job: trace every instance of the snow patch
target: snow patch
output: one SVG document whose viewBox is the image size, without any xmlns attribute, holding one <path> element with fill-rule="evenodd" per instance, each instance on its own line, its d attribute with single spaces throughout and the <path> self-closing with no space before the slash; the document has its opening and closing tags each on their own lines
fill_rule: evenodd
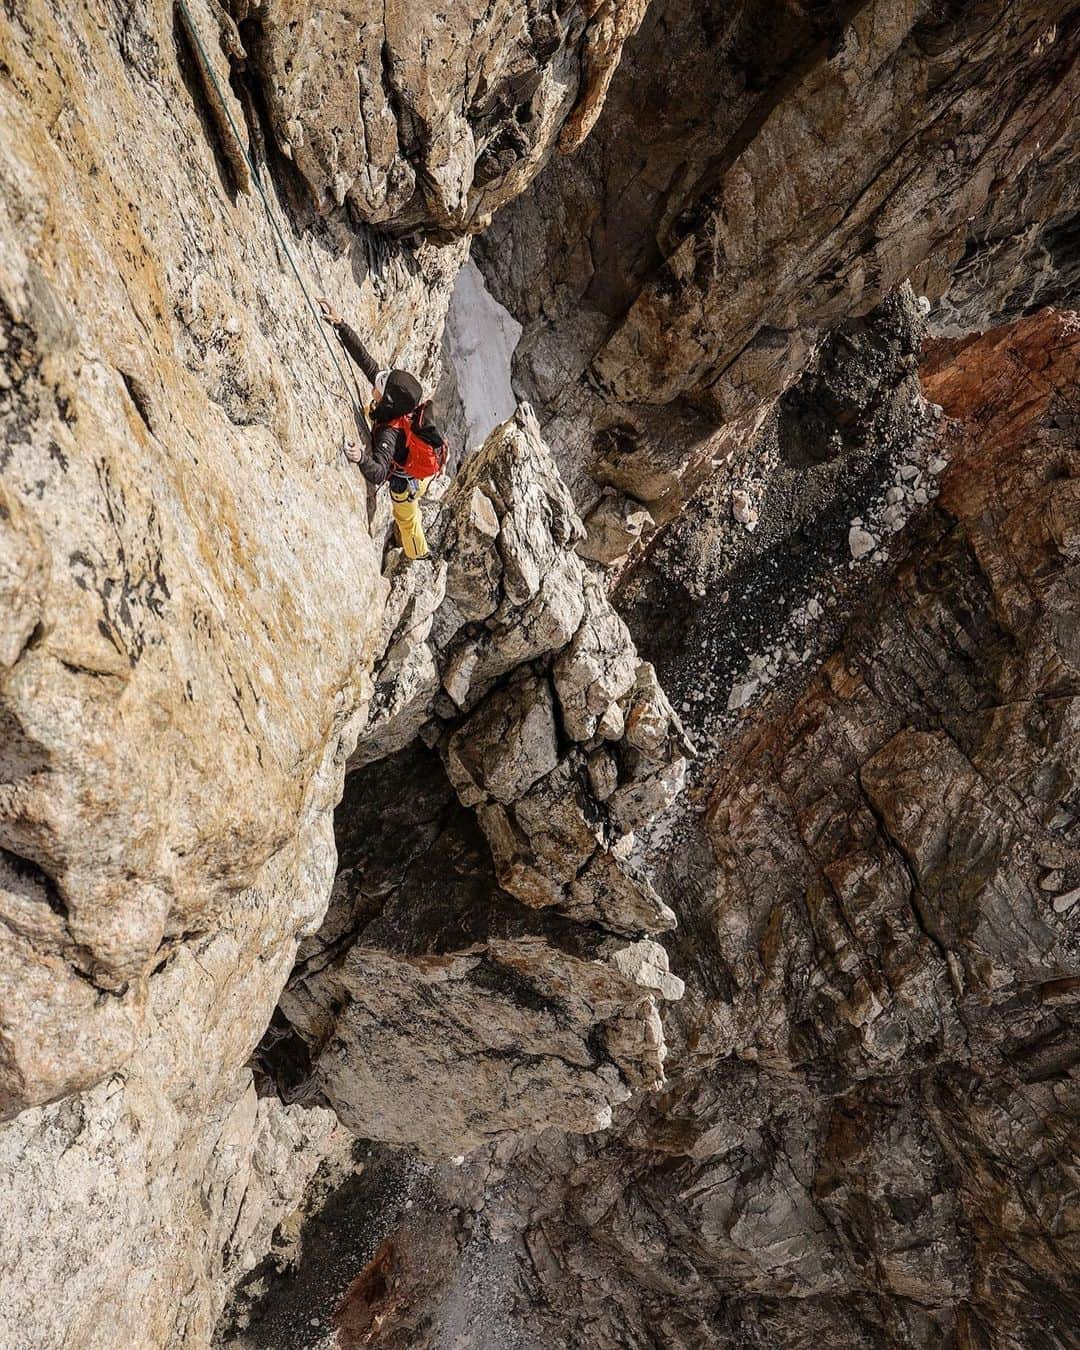
<svg viewBox="0 0 1080 1350">
<path fill-rule="evenodd" d="M 456 374 L 459 396 L 464 409 L 469 449 L 482 444 L 493 429 L 513 415 L 517 401 L 511 384 L 511 361 L 523 328 L 489 293 L 480 270 L 470 260 L 459 273 L 450 302 L 445 331 L 446 352 Z"/>
</svg>

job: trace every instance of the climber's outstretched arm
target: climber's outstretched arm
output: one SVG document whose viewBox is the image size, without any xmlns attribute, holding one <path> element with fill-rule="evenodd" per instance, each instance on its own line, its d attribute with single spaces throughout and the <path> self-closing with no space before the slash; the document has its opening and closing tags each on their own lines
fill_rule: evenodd
<svg viewBox="0 0 1080 1350">
<path fill-rule="evenodd" d="M 373 384 L 380 368 L 378 363 L 367 350 L 358 334 L 345 321 L 340 321 L 335 327 L 343 346 L 369 382 Z"/>
<path fill-rule="evenodd" d="M 320 298 L 318 303 L 325 319 L 334 327 L 342 344 L 349 355 L 372 385 L 380 369 L 379 364 L 370 353 L 357 333 L 348 325 L 325 299 Z"/>
</svg>

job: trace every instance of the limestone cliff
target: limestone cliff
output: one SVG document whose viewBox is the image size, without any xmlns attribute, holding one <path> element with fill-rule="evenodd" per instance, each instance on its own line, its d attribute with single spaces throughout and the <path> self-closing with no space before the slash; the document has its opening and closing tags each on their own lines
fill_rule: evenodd
<svg viewBox="0 0 1080 1350">
<path fill-rule="evenodd" d="M 459 0 L 440 6 L 348 0 L 9 0 L 0 13 L 0 748 L 0 1341 L 5 1346 L 682 1347 L 1066 1346 L 1074 1335 L 1080 768 L 1077 435 L 1080 13 L 1065 0 L 990 3 L 628 0 Z M 343 456 L 365 389 L 312 304 L 322 294 L 386 362 L 414 370 L 461 441 L 426 507 L 434 559 L 410 566 L 393 546 L 388 507 Z M 470 250 L 514 333 L 516 410 L 478 446 L 456 352 L 499 348 L 442 329 Z"/>
</svg>

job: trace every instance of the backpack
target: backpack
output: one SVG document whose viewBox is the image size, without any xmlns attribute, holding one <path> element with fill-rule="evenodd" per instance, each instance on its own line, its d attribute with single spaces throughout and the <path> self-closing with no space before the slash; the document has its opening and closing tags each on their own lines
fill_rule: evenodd
<svg viewBox="0 0 1080 1350">
<path fill-rule="evenodd" d="M 433 477 L 443 469 L 447 460 L 447 449 L 445 441 L 436 427 L 419 425 L 426 410 L 426 405 L 422 405 L 413 412 L 378 425 L 388 426 L 402 433 L 405 438 L 407 453 L 404 463 L 395 462 L 395 471 L 411 478 L 421 480 Z"/>
</svg>

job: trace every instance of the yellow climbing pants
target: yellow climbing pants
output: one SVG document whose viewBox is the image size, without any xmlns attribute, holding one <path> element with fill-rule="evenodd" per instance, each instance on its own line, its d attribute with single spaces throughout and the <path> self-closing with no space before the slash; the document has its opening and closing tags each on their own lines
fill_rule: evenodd
<svg viewBox="0 0 1080 1350">
<path fill-rule="evenodd" d="M 397 490 L 391 485 L 392 511 L 401 545 L 407 557 L 411 559 L 423 559 L 429 552 L 424 533 L 419 500 L 427 491 L 430 480 L 404 479 L 396 476 L 394 483 L 404 486 Z"/>
</svg>

